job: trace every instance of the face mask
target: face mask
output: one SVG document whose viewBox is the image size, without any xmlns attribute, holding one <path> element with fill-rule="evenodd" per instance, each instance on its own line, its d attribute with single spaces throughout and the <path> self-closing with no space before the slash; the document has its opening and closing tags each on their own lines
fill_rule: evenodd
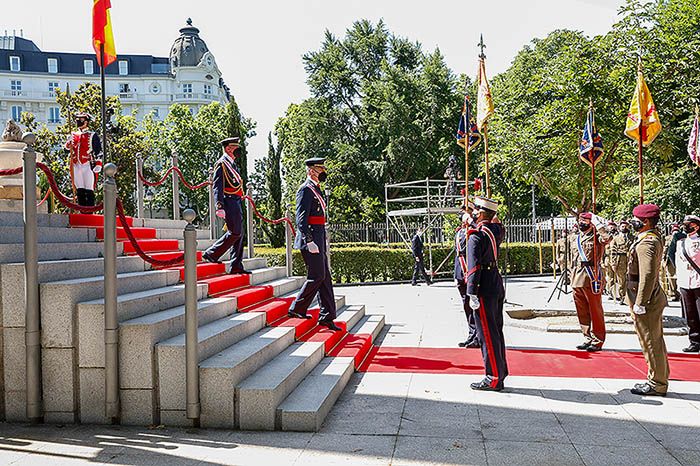
<svg viewBox="0 0 700 466">
<path fill-rule="evenodd" d="M 82 127 L 86 122 L 86 120 L 82 119 L 76 119 L 75 122 L 78 127 Z"/>
<path fill-rule="evenodd" d="M 625 234 L 628 233 L 629 230 L 626 228 L 621 228 L 620 230 L 620 234 L 621 233 Z"/>
<path fill-rule="evenodd" d="M 629 221 L 631 225 L 635 231 L 639 231 L 644 227 L 644 223 L 641 221 L 637 219 L 633 219 Z"/>
<path fill-rule="evenodd" d="M 323 182 L 326 181 L 328 175 L 325 171 L 318 174 L 318 178 L 319 182 Z"/>
<path fill-rule="evenodd" d="M 589 229 L 591 225 L 586 223 L 579 223 L 579 230 L 583 232 L 588 230 Z"/>
</svg>

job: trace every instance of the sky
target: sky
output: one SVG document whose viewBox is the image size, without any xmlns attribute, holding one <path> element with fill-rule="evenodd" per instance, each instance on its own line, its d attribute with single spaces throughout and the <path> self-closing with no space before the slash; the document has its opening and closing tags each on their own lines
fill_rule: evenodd
<svg viewBox="0 0 700 466">
<path fill-rule="evenodd" d="M 471 0 L 277 0 L 273 1 L 209 0 L 111 0 L 113 24 L 117 53 L 167 55 L 186 19 L 190 17 L 213 54 L 243 113 L 257 122 L 257 136 L 250 140 L 249 151 L 255 159 L 267 154 L 267 136 L 290 103 L 301 101 L 309 95 L 302 59 L 304 53 L 318 49 L 327 29 L 340 38 L 357 19 L 384 20 L 391 32 L 422 44 L 425 50 L 440 49 L 449 67 L 456 73 L 476 75 L 479 34 L 485 37 L 488 76 L 505 71 L 519 50 L 534 38 L 540 38 L 557 29 L 575 29 L 592 36 L 606 33 L 616 21 L 618 9 L 625 0 L 491 0 L 479 2 Z M 46 51 L 91 52 L 91 0 L 31 0 L 32 8 L 4 8 L 0 21 L 0 32 L 16 30 Z"/>
</svg>

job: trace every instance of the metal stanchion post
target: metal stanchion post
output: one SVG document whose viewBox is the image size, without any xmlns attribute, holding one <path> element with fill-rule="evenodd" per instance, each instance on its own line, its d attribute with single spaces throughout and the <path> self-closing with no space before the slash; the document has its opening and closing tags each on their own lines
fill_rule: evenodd
<svg viewBox="0 0 700 466">
<path fill-rule="evenodd" d="M 24 210 L 24 250 L 25 286 L 25 334 L 26 356 L 26 415 L 30 422 L 35 423 L 41 422 L 43 417 L 42 394 L 41 365 L 41 344 L 40 321 L 38 265 L 37 213 L 36 174 L 36 154 L 32 145 L 36 142 L 36 136 L 32 133 L 25 133 L 21 139 L 26 145 L 23 154 L 23 188 Z"/>
<path fill-rule="evenodd" d="M 179 180 L 177 172 L 174 169 L 172 172 L 172 179 L 173 185 L 172 189 L 173 201 L 173 220 L 179 220 L 180 218 L 179 191 Z M 172 151 L 172 167 L 178 167 L 178 155 L 177 151 Z"/>
<path fill-rule="evenodd" d="M 210 239 L 215 240 L 217 239 L 216 230 L 217 223 L 216 210 L 216 203 L 214 198 L 213 183 L 213 170 L 214 169 L 210 168 L 209 173 L 209 179 L 210 183 L 208 192 L 209 196 L 209 211 L 210 233 Z"/>
<path fill-rule="evenodd" d="M 140 176 L 143 172 L 143 159 L 141 153 L 136 153 L 136 167 L 137 205 L 137 218 L 145 218 L 144 205 L 144 185 L 142 180 Z"/>
<path fill-rule="evenodd" d="M 293 275 L 293 245 L 294 239 L 292 230 L 289 223 L 285 222 L 285 248 L 286 268 L 287 276 L 290 277 Z M 287 218 L 291 219 L 290 213 L 291 205 L 287 203 L 286 214 Z"/>
<path fill-rule="evenodd" d="M 199 426 L 199 421 L 201 409 L 199 393 L 198 352 L 197 277 L 196 263 L 197 259 L 197 245 L 196 230 L 193 224 L 196 214 L 193 209 L 186 209 L 183 213 L 183 217 L 187 222 L 184 232 L 184 259 L 185 303 L 186 335 L 186 415 L 188 419 L 192 419 L 195 426 Z"/>
<path fill-rule="evenodd" d="M 105 179 L 103 185 L 104 219 L 104 317 L 105 331 L 104 335 L 105 341 L 105 415 L 113 424 L 118 421 L 120 409 L 119 390 L 119 369 L 118 365 L 119 349 L 119 326 L 117 310 L 116 218 L 117 185 L 114 178 L 117 172 L 117 166 L 112 163 L 107 163 L 104 168 Z"/>
<path fill-rule="evenodd" d="M 253 216 L 252 193 L 252 183 L 249 183 L 246 185 L 247 189 L 247 194 L 249 198 L 248 200 L 246 213 L 247 233 L 247 254 L 248 258 L 254 258 L 254 229 Z"/>
</svg>

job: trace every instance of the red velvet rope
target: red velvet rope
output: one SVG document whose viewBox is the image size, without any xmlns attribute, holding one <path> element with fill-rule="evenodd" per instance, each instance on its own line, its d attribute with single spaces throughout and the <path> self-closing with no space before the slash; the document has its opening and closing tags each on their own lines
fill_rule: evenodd
<svg viewBox="0 0 700 466">
<path fill-rule="evenodd" d="M 168 169 L 160 180 L 153 182 L 146 180 L 142 172 L 140 171 L 138 172 L 138 176 L 141 181 L 146 185 L 151 187 L 155 187 L 164 184 L 167 179 L 172 172 L 175 171 L 182 182 L 188 189 L 193 190 L 199 189 L 206 186 L 211 185 L 210 181 L 205 181 L 196 185 L 192 185 L 186 181 L 182 172 L 178 167 L 173 166 Z"/>
<path fill-rule="evenodd" d="M 22 173 L 23 169 L 23 167 L 16 167 L 18 168 L 0 170 L 0 176 L 10 176 Z"/>
<path fill-rule="evenodd" d="M 257 207 L 255 203 L 251 197 L 247 195 L 245 195 L 241 198 L 249 200 L 253 208 L 253 210 L 256 216 L 266 223 L 277 225 L 283 223 L 287 223 L 291 230 L 293 236 L 297 235 L 296 234 L 294 227 L 292 223 L 288 217 L 283 217 L 275 220 L 269 219 L 263 216 L 258 212 Z"/>
<path fill-rule="evenodd" d="M 170 267 L 184 263 L 184 253 L 181 254 L 169 260 L 158 260 L 146 254 L 141 248 L 133 234 L 130 227 L 127 222 L 127 220 L 121 200 L 117 197 L 117 213 L 125 232 L 137 255 L 147 262 L 158 267 Z"/>
<path fill-rule="evenodd" d="M 95 213 L 103 210 L 103 205 L 102 203 L 96 206 L 88 207 L 90 206 L 82 206 L 74 203 L 61 192 L 49 167 L 43 163 L 37 162 L 36 164 L 37 168 L 41 169 L 45 174 L 51 190 L 59 202 L 70 209 L 84 213 Z"/>
<path fill-rule="evenodd" d="M 46 193 L 42 199 L 37 205 L 37 207 L 39 207 L 48 199 L 49 195 L 51 192 L 51 188 L 49 188 Z"/>
</svg>

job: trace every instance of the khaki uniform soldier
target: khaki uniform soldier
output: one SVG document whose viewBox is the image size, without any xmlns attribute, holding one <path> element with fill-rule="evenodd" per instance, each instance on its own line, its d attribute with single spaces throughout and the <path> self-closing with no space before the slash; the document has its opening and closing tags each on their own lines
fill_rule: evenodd
<svg viewBox="0 0 700 466">
<path fill-rule="evenodd" d="M 666 347 L 663 335 L 663 311 L 667 304 L 667 298 L 660 286 L 659 277 L 662 259 L 664 242 L 661 234 L 657 227 L 661 210 L 655 204 L 643 204 L 636 207 L 633 212 L 635 218 L 630 222 L 638 233 L 638 237 L 632 246 L 628 263 L 627 302 L 630 308 L 635 327 L 648 367 L 647 383 L 637 384 L 630 390 L 634 394 L 645 396 L 665 396 L 668 389 L 669 367 Z"/>
<path fill-rule="evenodd" d="M 680 227 L 677 223 L 672 225 L 672 233 L 666 237 L 664 247 L 662 265 L 661 283 L 666 294 L 672 301 L 678 300 L 680 296 L 677 285 L 677 274 L 675 260 L 676 250 L 676 246 L 679 239 L 683 239 L 686 235 L 680 231 Z"/>
<path fill-rule="evenodd" d="M 628 254 L 634 239 L 629 233 L 629 223 L 623 220 L 620 224 L 620 230 L 613 238 L 610 244 L 610 254 L 611 264 L 613 271 L 614 285 L 613 298 L 623 305 L 626 291 Z"/>
<path fill-rule="evenodd" d="M 578 226 L 576 223 L 572 228 L 567 238 L 569 243 L 569 252 L 568 259 L 569 282 L 570 284 L 573 276 L 574 262 L 575 257 L 577 257 L 578 253 L 576 249 L 576 242 L 578 235 Z"/>
<path fill-rule="evenodd" d="M 605 340 L 606 332 L 604 313 L 602 302 L 602 293 L 605 282 L 601 265 L 601 261 L 605 245 L 609 242 L 609 237 L 606 232 L 600 218 L 589 212 L 579 214 L 579 233 L 574 243 L 573 271 L 571 284 L 574 296 L 574 301 L 580 326 L 584 337 L 584 342 L 576 348 L 592 352 L 601 350 Z"/>
</svg>

